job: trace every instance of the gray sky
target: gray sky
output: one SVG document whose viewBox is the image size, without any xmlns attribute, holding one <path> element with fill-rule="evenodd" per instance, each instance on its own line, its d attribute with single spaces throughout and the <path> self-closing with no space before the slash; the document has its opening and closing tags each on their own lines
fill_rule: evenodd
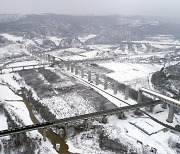
<svg viewBox="0 0 180 154">
<path fill-rule="evenodd" d="M 85 14 L 103 15 L 111 14 L 134 15 L 138 15 L 161 16 L 169 16 L 180 17 L 180 0 L 0 0 L 0 14 L 9 13 L 33 14 L 40 13 L 48 13 L 67 14 L 82 15 L 80 14 L 87 15 Z"/>
</svg>

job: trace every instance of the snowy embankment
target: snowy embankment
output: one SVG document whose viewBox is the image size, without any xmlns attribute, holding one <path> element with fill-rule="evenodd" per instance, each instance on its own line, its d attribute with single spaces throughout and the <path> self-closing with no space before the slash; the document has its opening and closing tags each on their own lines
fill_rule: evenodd
<svg viewBox="0 0 180 154">
<path fill-rule="evenodd" d="M 9 87 L 10 86 L 14 91 L 20 90 L 20 87 L 18 83 L 14 80 L 13 79 L 13 74 L 3 74 L 5 75 L 0 75 L 0 80 L 3 85 L 0 85 L 0 95 L 1 103 L 3 106 L 8 112 L 12 119 L 16 124 L 20 126 L 29 125 L 33 124 L 33 123 L 30 117 L 29 112 L 21 97 L 15 94 Z M 28 132 L 27 131 L 26 135 L 34 140 L 41 140 L 41 143 L 36 142 L 37 146 L 38 144 L 37 150 L 36 152 L 40 151 L 42 152 L 51 154 L 56 152 L 49 141 L 43 141 L 43 138 L 41 134 L 36 130 Z M 0 126 L 0 130 L 3 130 L 8 129 L 7 118 L 1 112 L 0 115 L 0 121 L 4 124 Z M 1 143 L 1 137 L 0 140 L 1 145 L 3 145 L 3 143 Z"/>
<path fill-rule="evenodd" d="M 145 116 L 146 117 L 132 117 L 132 113 L 126 115 L 128 116 L 127 120 L 119 120 L 118 118 L 114 116 L 110 116 L 108 119 L 108 124 L 104 126 L 104 128 L 106 132 L 110 139 L 117 140 L 120 142 L 125 142 L 126 144 L 126 141 L 136 147 L 136 149 L 139 149 L 139 153 L 144 153 L 145 151 L 149 153 L 152 148 L 155 148 L 159 154 L 167 154 L 169 153 L 174 154 L 176 153 L 169 144 L 169 142 L 174 141 L 176 141 L 177 144 L 179 140 L 180 142 L 180 136 L 169 131 L 165 131 L 164 127 L 163 127 L 149 118 Z M 159 113 L 155 115 L 157 119 L 161 120 L 160 116 L 161 118 L 162 116 L 164 120 L 167 115 L 168 111 L 166 109 L 166 111 Z M 178 121 L 174 121 L 173 125 L 178 124 Z"/>
<path fill-rule="evenodd" d="M 126 113 L 127 119 L 123 120 L 118 119 L 118 117 L 114 115 L 108 117 L 108 124 L 103 124 L 96 121 L 92 123 L 95 127 L 94 130 L 89 130 L 82 132 L 75 136 L 73 136 L 67 140 L 69 147 L 69 151 L 74 152 L 87 154 L 90 153 L 106 154 L 111 153 L 121 153 L 120 150 L 124 150 L 131 151 L 135 151 L 139 154 L 151 154 L 155 153 L 160 154 L 178 154 L 176 144 L 180 142 L 180 135 L 173 133 L 167 129 L 152 120 L 148 116 L 136 117 L 131 110 L 130 112 Z M 168 110 L 160 113 L 154 113 L 156 118 L 160 119 L 166 117 Z M 179 123 L 178 121 L 174 121 L 173 126 Z"/>
<path fill-rule="evenodd" d="M 4 130 L 8 129 L 7 118 L 4 114 L 0 112 L 0 119 L 1 123 L 0 127 L 0 131 L 3 130 Z"/>
</svg>

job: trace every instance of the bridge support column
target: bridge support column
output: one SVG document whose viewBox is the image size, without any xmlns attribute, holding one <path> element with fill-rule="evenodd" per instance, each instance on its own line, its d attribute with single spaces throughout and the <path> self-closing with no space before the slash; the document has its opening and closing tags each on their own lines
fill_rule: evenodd
<svg viewBox="0 0 180 154">
<path fill-rule="evenodd" d="M 64 64 L 65 63 L 61 62 L 61 68 L 64 68 Z"/>
<path fill-rule="evenodd" d="M 84 78 L 84 70 L 85 69 L 81 68 L 81 78 Z"/>
<path fill-rule="evenodd" d="M 139 89 L 138 94 L 137 102 L 138 104 L 142 103 L 142 91 L 140 90 Z"/>
<path fill-rule="evenodd" d="M 166 121 L 170 123 L 174 122 L 173 121 L 173 119 L 175 111 L 175 107 L 171 106 L 170 106 L 167 120 Z"/>
<path fill-rule="evenodd" d="M 48 54 L 45 54 L 46 56 L 45 60 L 48 61 Z"/>
<path fill-rule="evenodd" d="M 162 108 L 167 109 L 167 103 L 163 103 L 161 106 Z"/>
<path fill-rule="evenodd" d="M 88 71 L 88 81 L 91 82 L 91 71 Z"/>
<path fill-rule="evenodd" d="M 118 87 L 118 82 L 116 81 L 114 81 L 114 95 L 118 94 L 117 93 Z"/>
<path fill-rule="evenodd" d="M 46 130 L 47 129 L 43 128 L 43 140 L 46 141 Z"/>
<path fill-rule="evenodd" d="M 64 138 L 67 138 L 68 132 L 68 124 L 66 122 L 64 125 Z"/>
<path fill-rule="evenodd" d="M 75 70 L 75 75 L 78 75 L 78 67 L 76 65 Z"/>
<path fill-rule="evenodd" d="M 107 78 L 106 76 L 104 79 L 104 90 L 107 90 L 108 83 Z"/>
<path fill-rule="evenodd" d="M 153 112 L 155 106 L 153 105 L 152 104 L 149 108 L 149 112 Z"/>
<path fill-rule="evenodd" d="M 48 62 L 51 63 L 51 57 L 52 56 L 48 55 Z"/>
<path fill-rule="evenodd" d="M 85 119 L 83 123 L 85 129 L 89 128 L 88 127 L 88 119 Z"/>
<path fill-rule="evenodd" d="M 22 146 L 23 145 L 24 139 L 24 134 L 18 134 L 19 138 L 19 142 Z"/>
<path fill-rule="evenodd" d="M 45 61 L 46 60 L 46 56 L 44 52 L 42 55 L 42 57 Z"/>
<path fill-rule="evenodd" d="M 99 85 L 99 74 L 96 74 L 96 85 Z"/>
<path fill-rule="evenodd" d="M 129 86 L 126 86 L 125 89 L 125 100 L 128 100 L 129 96 Z"/>
<path fill-rule="evenodd" d="M 137 104 L 143 103 L 142 102 L 142 91 L 140 89 L 138 92 Z M 142 115 L 142 113 L 139 108 L 136 108 L 134 112 L 135 115 L 140 116 Z"/>
<path fill-rule="evenodd" d="M 121 119 L 126 119 L 127 118 L 124 113 L 123 111 L 119 113 L 118 118 Z"/>
<path fill-rule="evenodd" d="M 102 119 L 102 123 L 105 124 L 107 123 L 107 115 L 103 115 Z"/>
<path fill-rule="evenodd" d="M 75 72 L 74 71 L 74 64 L 71 64 L 71 73 Z"/>
<path fill-rule="evenodd" d="M 55 64 L 55 57 L 53 55 L 52 58 L 53 64 Z"/>
<path fill-rule="evenodd" d="M 71 70 L 70 69 L 70 65 L 71 64 L 67 63 L 67 71 Z"/>
</svg>

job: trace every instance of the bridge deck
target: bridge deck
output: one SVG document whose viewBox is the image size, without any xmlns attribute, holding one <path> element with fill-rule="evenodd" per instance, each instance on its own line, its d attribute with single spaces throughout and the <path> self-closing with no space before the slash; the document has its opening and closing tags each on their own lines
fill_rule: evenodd
<svg viewBox="0 0 180 154">
<path fill-rule="evenodd" d="M 50 122 L 41 123 L 32 125 L 25 126 L 23 127 L 15 128 L 13 129 L 0 131 L 0 137 L 3 136 L 12 135 L 10 134 L 15 134 L 23 132 L 25 132 L 38 129 L 39 128 L 41 128 L 53 126 L 57 125 L 64 124 L 77 121 L 83 120 L 91 118 L 93 118 L 106 115 L 111 115 L 116 114 L 120 112 L 133 109 L 140 108 L 147 106 L 154 105 L 159 103 L 159 101 L 153 101 L 155 102 L 150 102 L 146 103 L 131 105 L 132 106 L 127 106 L 119 108 L 112 109 L 104 111 L 96 112 L 83 115 L 75 116 L 76 117 L 71 117 L 63 119 L 57 120 Z"/>
<path fill-rule="evenodd" d="M 139 89 L 143 92 L 147 93 L 156 97 L 166 102 L 166 103 L 179 108 L 180 106 L 180 101 L 174 99 L 167 96 L 165 96 L 157 92 L 153 91 L 150 90 L 145 88 L 143 88 Z"/>
</svg>

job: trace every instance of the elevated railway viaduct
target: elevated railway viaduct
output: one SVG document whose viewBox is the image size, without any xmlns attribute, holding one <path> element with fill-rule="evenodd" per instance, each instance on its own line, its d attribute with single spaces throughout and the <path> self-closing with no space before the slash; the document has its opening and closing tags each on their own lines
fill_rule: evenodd
<svg viewBox="0 0 180 154">
<path fill-rule="evenodd" d="M 44 128 L 44 137 L 44 139 L 46 135 L 45 134 L 46 130 L 45 129 L 46 128 L 57 125 L 64 125 L 64 129 L 66 132 L 67 128 L 67 124 L 73 122 L 83 120 L 84 122 L 85 127 L 89 118 L 90 119 L 98 117 L 102 117 L 102 122 L 105 123 L 106 123 L 108 115 L 117 114 L 121 112 L 134 109 L 138 109 L 143 107 L 155 105 L 161 103 L 162 103 L 162 101 L 170 105 L 169 113 L 168 115 L 167 122 L 171 123 L 172 121 L 173 123 L 173 118 L 175 110 L 175 106 L 176 108 L 180 108 L 180 102 L 177 100 L 168 97 L 153 91 L 149 90 L 145 88 L 140 88 L 138 92 L 137 104 L 108 110 L 104 111 L 103 111 L 76 116 L 63 119 L 56 120 L 54 121 L 37 124 L 27 126 L 0 131 L 0 136 L 4 136 L 8 135 L 13 134 L 30 131 L 33 130 L 40 128 Z M 145 103 L 142 102 L 142 93 L 146 93 L 159 99 L 161 100 L 153 101 Z M 55 58 L 57 58 L 53 56 L 48 54 L 39 54 L 36 56 L 39 56 L 46 59 L 49 63 L 55 63 Z M 176 131 L 180 131 L 172 127 L 161 122 L 159 123 L 165 126 L 166 127 L 170 127 L 168 128 L 172 129 Z M 91 75 L 92 74 L 88 73 L 88 81 L 91 81 Z M 128 99 L 128 93 L 129 92 L 125 93 L 125 98 Z M 84 72 L 81 72 L 81 78 L 85 77 L 84 76 Z M 108 89 L 107 88 L 107 84 L 104 84 L 104 90 Z M 68 63 L 67 70 L 70 70 L 70 66 Z M 76 76 L 78 74 L 76 70 L 75 73 Z M 117 90 L 115 87 L 114 91 L 116 92 Z M 97 84 L 97 78 L 96 80 L 96 86 Z M 71 72 L 72 73 L 73 73 L 72 69 Z M 105 83 L 107 82 L 105 79 Z"/>
</svg>

